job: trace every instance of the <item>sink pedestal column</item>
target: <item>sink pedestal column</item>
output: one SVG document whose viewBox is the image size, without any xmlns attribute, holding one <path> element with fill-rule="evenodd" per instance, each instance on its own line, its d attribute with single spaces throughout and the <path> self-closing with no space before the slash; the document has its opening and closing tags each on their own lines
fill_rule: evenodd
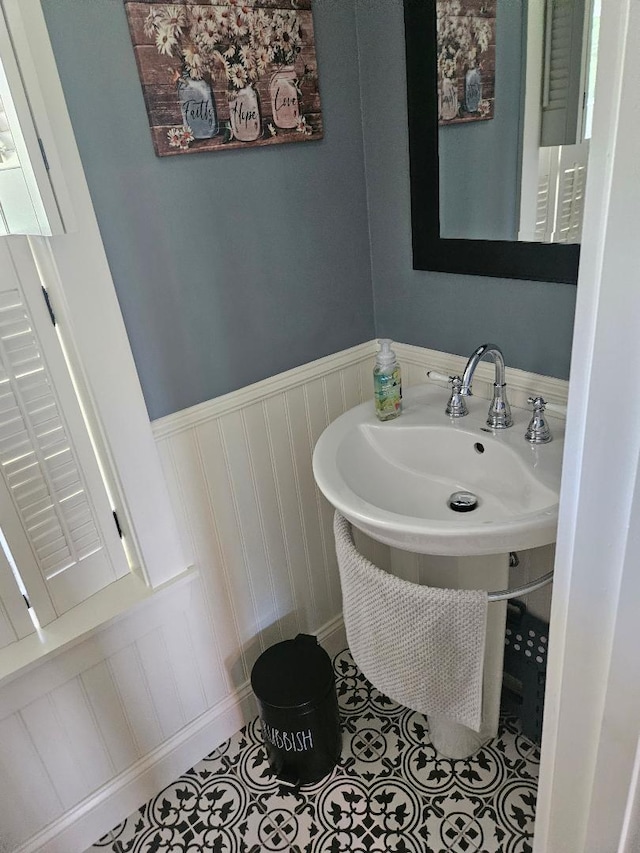
<svg viewBox="0 0 640 853">
<path fill-rule="evenodd" d="M 463 759 L 472 755 L 486 742 L 497 735 L 498 727 L 502 682 L 507 601 L 488 603 L 486 644 L 485 648 L 481 728 L 479 732 L 445 718 L 428 716 L 430 739 L 435 749 L 444 756 L 455 759 Z M 509 586 L 509 554 L 485 556 L 453 557 L 422 555 L 391 549 L 391 561 L 393 573 L 408 580 L 438 588 L 459 589 L 485 589 L 489 591 L 505 589 Z"/>
</svg>

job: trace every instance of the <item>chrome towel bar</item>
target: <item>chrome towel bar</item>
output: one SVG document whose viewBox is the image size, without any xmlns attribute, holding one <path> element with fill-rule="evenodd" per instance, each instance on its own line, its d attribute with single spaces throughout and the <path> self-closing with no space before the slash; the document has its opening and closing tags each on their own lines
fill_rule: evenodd
<svg viewBox="0 0 640 853">
<path fill-rule="evenodd" d="M 534 591 L 550 583 L 553 579 L 554 572 L 552 571 L 535 580 L 523 585 L 509 589 L 492 592 L 488 593 L 488 601 L 493 602 L 511 599 Z"/>
</svg>

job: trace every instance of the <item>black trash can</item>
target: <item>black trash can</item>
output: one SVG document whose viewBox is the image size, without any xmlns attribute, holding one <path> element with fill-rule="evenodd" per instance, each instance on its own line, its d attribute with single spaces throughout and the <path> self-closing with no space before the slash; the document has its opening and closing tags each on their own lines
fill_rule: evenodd
<svg viewBox="0 0 640 853">
<path fill-rule="evenodd" d="M 252 668 L 251 683 L 258 702 L 263 735 L 270 766 L 280 780 L 293 785 L 316 782 L 329 773 L 339 760 L 341 749 L 341 731 L 333 668 L 329 657 L 314 636 L 300 634 L 294 639 L 281 642 L 264 651 Z"/>
</svg>

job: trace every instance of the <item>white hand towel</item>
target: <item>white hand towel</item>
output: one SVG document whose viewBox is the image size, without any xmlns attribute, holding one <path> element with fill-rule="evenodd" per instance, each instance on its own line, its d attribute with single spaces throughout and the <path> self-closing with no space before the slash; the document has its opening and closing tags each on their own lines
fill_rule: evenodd
<svg viewBox="0 0 640 853">
<path fill-rule="evenodd" d="M 343 597 L 343 613 L 349 647 L 354 660 L 371 683 L 387 696 L 407 707 L 425 714 L 443 716 L 478 731 L 481 723 L 483 670 L 488 599 L 486 591 L 437 589 L 409 582 L 384 572 L 361 555 L 355 548 L 350 524 L 336 511 L 334 521 L 334 530 Z"/>
</svg>

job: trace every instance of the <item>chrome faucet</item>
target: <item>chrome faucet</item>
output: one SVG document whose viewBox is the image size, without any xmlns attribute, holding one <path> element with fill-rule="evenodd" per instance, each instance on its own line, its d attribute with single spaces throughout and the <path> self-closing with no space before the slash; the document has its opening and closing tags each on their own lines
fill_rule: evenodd
<svg viewBox="0 0 640 853">
<path fill-rule="evenodd" d="M 488 357 L 493 359 L 495 366 L 495 373 L 493 389 L 493 397 L 486 423 L 494 429 L 501 429 L 510 427 L 513 423 L 509 404 L 506 395 L 505 370 L 504 358 L 500 347 L 494 344 L 486 343 L 477 348 L 468 360 L 462 378 L 462 386 L 459 393 L 463 396 L 472 396 L 472 382 L 477 365 L 483 358 Z"/>
</svg>

